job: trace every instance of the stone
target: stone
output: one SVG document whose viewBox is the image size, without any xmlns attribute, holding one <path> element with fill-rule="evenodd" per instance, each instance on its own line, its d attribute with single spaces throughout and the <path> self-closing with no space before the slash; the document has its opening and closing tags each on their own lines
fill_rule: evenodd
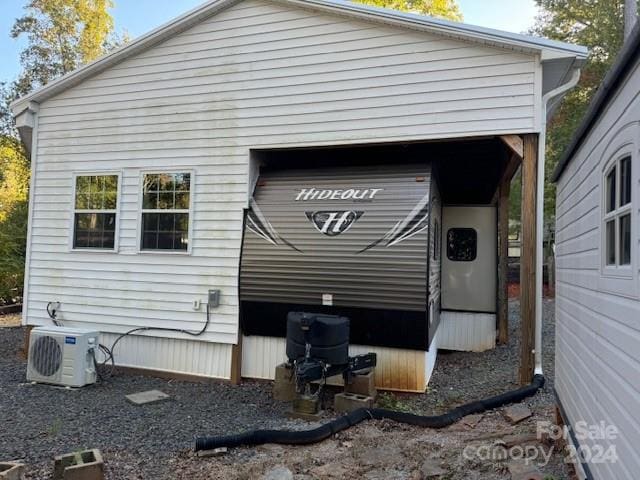
<svg viewBox="0 0 640 480">
<path fill-rule="evenodd" d="M 447 471 L 441 468 L 440 464 L 437 460 L 429 459 L 424 461 L 420 468 L 420 471 L 424 479 L 435 478 L 439 477 L 448 473 Z"/>
<path fill-rule="evenodd" d="M 372 370 L 365 374 L 357 374 L 350 377 L 350 382 L 344 384 L 344 392 L 365 396 L 376 397 L 377 395 L 377 391 L 375 385 L 375 372 Z"/>
<path fill-rule="evenodd" d="M 515 404 L 508 407 L 504 409 L 504 415 L 509 422 L 513 424 L 516 424 L 532 416 L 532 413 L 530 409 L 524 405 L 520 404 Z"/>
<path fill-rule="evenodd" d="M 24 464 L 16 462 L 0 462 L 0 480 L 23 480 L 25 473 L 25 468 Z"/>
<path fill-rule="evenodd" d="M 295 380 L 293 376 L 293 368 L 288 363 L 283 363 L 275 367 L 275 378 L 272 393 L 273 397 L 275 400 L 287 402 L 292 401 L 296 398 Z"/>
<path fill-rule="evenodd" d="M 474 428 L 479 424 L 483 417 L 484 416 L 480 414 L 477 414 L 473 415 L 469 415 L 463 418 L 462 421 L 463 424 L 468 426 L 472 428 Z"/>
<path fill-rule="evenodd" d="M 151 390 L 147 391 L 141 392 L 125 395 L 125 397 L 130 403 L 137 405 L 142 405 L 146 404 L 165 400 L 170 398 L 170 396 L 161 391 L 157 390 Z"/>
<path fill-rule="evenodd" d="M 517 445 L 521 445 L 534 442 L 539 442 L 540 440 L 536 434 L 532 433 L 524 434 L 512 435 L 506 436 L 501 439 L 503 444 L 506 448 L 510 448 Z"/>
<path fill-rule="evenodd" d="M 104 463 L 100 452 L 96 449 L 81 451 L 60 456 L 54 457 L 54 480 L 104 480 Z"/>
<path fill-rule="evenodd" d="M 372 396 L 357 395 L 345 392 L 345 393 L 336 394 L 334 398 L 334 410 L 337 412 L 349 413 L 360 408 L 372 408 L 375 400 Z"/>
<path fill-rule="evenodd" d="M 350 471 L 344 466 L 337 462 L 327 463 L 327 464 L 316 467 L 310 470 L 310 472 L 314 477 L 323 479 L 336 478 L 345 478 Z"/>
<path fill-rule="evenodd" d="M 227 447 L 220 447 L 215 449 L 207 450 L 203 450 L 198 452 L 197 455 L 199 457 L 206 458 L 211 457 L 215 457 L 225 455 L 228 451 Z"/>
<path fill-rule="evenodd" d="M 291 471 L 287 468 L 283 466 L 278 466 L 265 473 L 261 478 L 261 480 L 293 480 L 293 475 Z"/>
</svg>

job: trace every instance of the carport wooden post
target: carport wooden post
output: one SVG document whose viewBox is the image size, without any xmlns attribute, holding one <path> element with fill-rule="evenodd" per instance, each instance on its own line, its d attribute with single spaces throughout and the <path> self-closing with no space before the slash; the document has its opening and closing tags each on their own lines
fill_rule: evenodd
<svg viewBox="0 0 640 480">
<path fill-rule="evenodd" d="M 497 315 L 498 337 L 498 344 L 508 344 L 508 250 L 509 210 L 510 178 L 503 177 L 498 188 L 498 294 L 498 310 Z"/>
<path fill-rule="evenodd" d="M 534 374 L 535 361 L 534 354 L 535 343 L 536 273 L 535 265 L 536 255 L 536 202 L 538 157 L 538 134 L 528 134 L 523 136 L 522 185 L 521 221 L 522 243 L 520 265 L 521 351 L 519 380 L 522 385 L 530 383 Z"/>
</svg>

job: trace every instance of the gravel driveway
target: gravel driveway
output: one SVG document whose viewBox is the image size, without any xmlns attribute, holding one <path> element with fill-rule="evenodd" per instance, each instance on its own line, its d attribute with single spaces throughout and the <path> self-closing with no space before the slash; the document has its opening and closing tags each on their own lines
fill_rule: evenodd
<svg viewBox="0 0 640 480">
<path fill-rule="evenodd" d="M 437 432 L 384 422 L 368 422 L 341 434 L 338 438 L 308 447 L 265 446 L 253 449 L 238 449 L 219 459 L 195 459 L 190 451 L 195 435 L 232 433 L 257 428 L 309 428 L 310 424 L 285 419 L 286 404 L 272 400 L 270 383 L 247 382 L 237 387 L 220 383 L 201 384 L 125 374 L 119 374 L 95 385 L 75 390 L 25 383 L 26 362 L 18 356 L 24 340 L 23 328 L 1 328 L 0 335 L 0 460 L 21 460 L 28 464 L 28 478 L 51 478 L 53 456 L 86 448 L 100 448 L 106 461 L 107 479 L 231 478 L 259 478 L 262 473 L 277 464 L 289 465 L 299 479 L 330 478 L 330 472 L 343 470 L 341 478 L 379 478 L 369 474 L 377 468 L 383 473 L 390 465 L 373 467 L 349 452 L 355 444 L 359 453 L 376 448 L 381 439 L 397 437 L 395 441 L 416 446 L 420 438 L 439 438 L 441 447 L 429 446 L 430 456 L 440 448 L 439 458 L 456 463 L 444 454 L 452 451 L 459 458 L 461 445 L 473 435 L 490 433 L 498 429 L 515 432 L 532 426 L 533 419 L 511 430 L 498 412 L 489 413 L 474 433 L 455 425 Z M 397 401 L 413 410 L 428 414 L 438 412 L 469 400 L 505 391 L 515 386 L 517 359 L 517 303 L 510 304 L 512 337 L 510 344 L 482 354 L 464 353 L 440 354 L 428 394 L 393 396 Z M 538 418 L 548 418 L 552 401 L 553 355 L 553 301 L 545 301 L 545 365 L 548 382 L 543 392 L 528 402 Z M 140 407 L 129 404 L 123 395 L 150 389 L 160 389 L 171 396 L 170 400 Z M 422 460 L 422 445 L 406 463 L 415 462 L 414 466 L 394 470 L 394 478 L 415 478 L 416 467 Z M 505 479 L 504 466 L 490 469 L 490 476 L 484 467 L 481 479 Z M 324 474 L 313 470 L 336 461 L 340 448 L 346 452 L 344 466 L 325 467 Z M 567 478 L 560 459 L 556 458 L 550 469 L 557 478 Z M 404 453 L 375 451 L 370 455 L 396 461 Z M 463 465 L 460 476 L 453 471 L 446 479 L 469 478 L 470 465 Z"/>
</svg>

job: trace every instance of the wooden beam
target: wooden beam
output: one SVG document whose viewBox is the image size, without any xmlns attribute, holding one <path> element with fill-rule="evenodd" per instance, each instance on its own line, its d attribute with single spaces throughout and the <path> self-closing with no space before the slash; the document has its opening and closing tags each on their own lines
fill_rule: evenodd
<svg viewBox="0 0 640 480">
<path fill-rule="evenodd" d="M 231 363 L 230 381 L 232 385 L 237 385 L 241 383 L 242 375 L 241 377 L 242 363 L 242 333 L 238 331 L 238 340 L 237 344 L 233 345 L 232 344 Z"/>
<path fill-rule="evenodd" d="M 524 136 L 523 142 L 521 220 L 522 242 L 520 264 L 520 280 L 521 338 L 521 352 L 519 376 L 519 380 L 522 385 L 530 383 L 534 373 L 535 315 L 536 271 L 535 267 L 536 253 L 536 205 L 537 179 L 537 148 L 538 138 L 536 134 L 529 134 Z"/>
<path fill-rule="evenodd" d="M 509 204 L 510 182 L 503 179 L 499 187 L 498 206 L 498 290 L 497 327 L 498 333 L 497 340 L 499 344 L 504 344 L 508 343 L 508 247 L 509 225 Z"/>
<path fill-rule="evenodd" d="M 523 140 L 519 135 L 503 135 L 499 137 L 505 145 L 507 145 L 511 150 L 515 154 L 520 158 L 523 158 L 524 153 L 524 149 Z"/>
<path fill-rule="evenodd" d="M 506 165 L 491 202 L 492 205 L 497 203 L 500 193 L 500 189 L 501 185 L 505 183 L 510 184 L 510 183 L 521 164 L 521 158 L 514 154 L 512 154 L 509 159 Z"/>
</svg>

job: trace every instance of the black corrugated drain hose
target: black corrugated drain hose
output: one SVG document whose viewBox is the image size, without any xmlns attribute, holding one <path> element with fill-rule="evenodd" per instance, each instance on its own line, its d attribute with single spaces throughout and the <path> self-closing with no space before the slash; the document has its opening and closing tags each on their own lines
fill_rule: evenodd
<svg viewBox="0 0 640 480">
<path fill-rule="evenodd" d="M 388 419 L 407 424 L 430 428 L 442 428 L 450 425 L 468 415 L 475 414 L 500 407 L 510 403 L 516 403 L 535 394 L 544 384 L 545 380 L 542 375 L 535 375 L 531 384 L 493 397 L 468 403 L 458 407 L 444 414 L 435 416 L 423 416 L 384 409 L 359 409 L 314 429 L 302 431 L 268 430 L 256 430 L 234 435 L 202 437 L 196 438 L 195 451 L 208 450 L 223 447 L 253 446 L 268 443 L 299 445 L 317 443 L 339 432 L 368 419 Z"/>
</svg>

